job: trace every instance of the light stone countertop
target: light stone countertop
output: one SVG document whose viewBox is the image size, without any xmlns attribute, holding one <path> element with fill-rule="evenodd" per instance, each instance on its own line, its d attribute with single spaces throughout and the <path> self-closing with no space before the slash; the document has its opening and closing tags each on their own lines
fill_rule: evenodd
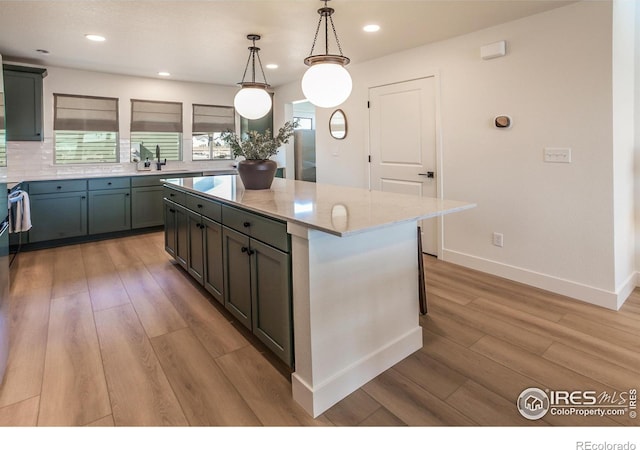
<svg viewBox="0 0 640 450">
<path fill-rule="evenodd" d="M 202 173 L 205 175 L 219 175 L 234 174 L 238 172 L 234 169 L 171 169 L 167 170 L 159 170 L 128 172 L 102 172 L 80 173 L 73 173 L 32 175 L 20 177 L 9 175 L 4 175 L 4 181 L 0 172 L 0 180 L 8 183 L 9 187 L 14 186 L 22 182 L 37 181 L 84 179 L 99 178 L 124 177 L 153 176 L 160 176 L 165 175 L 168 177 L 174 177 L 189 173 Z"/>
<path fill-rule="evenodd" d="M 204 177 L 166 179 L 164 183 L 229 204 L 238 206 L 268 216 L 339 236 L 347 236 L 400 223 L 425 219 L 465 210 L 475 207 L 473 203 L 392 193 L 349 187 L 275 178 L 269 190 L 245 190 L 239 177 L 235 175 L 221 175 Z"/>
</svg>

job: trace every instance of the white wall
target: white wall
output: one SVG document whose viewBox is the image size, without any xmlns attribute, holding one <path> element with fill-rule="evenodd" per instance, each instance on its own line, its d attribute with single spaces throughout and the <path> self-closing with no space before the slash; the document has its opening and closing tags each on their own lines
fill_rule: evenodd
<svg viewBox="0 0 640 450">
<path fill-rule="evenodd" d="M 43 142 L 10 142 L 8 146 L 8 175 L 9 181 L 62 174 L 129 173 L 136 171 L 135 164 L 130 163 L 130 149 L 129 134 L 131 105 L 130 99 L 178 101 L 183 103 L 183 162 L 169 161 L 165 169 L 191 168 L 196 170 L 205 169 L 228 168 L 233 164 L 229 161 L 191 161 L 192 143 L 191 139 L 192 107 L 193 103 L 233 106 L 233 97 L 237 91 L 236 87 L 117 75 L 53 67 L 47 67 L 48 74 L 43 81 Z M 54 165 L 53 160 L 53 93 L 115 97 L 119 98 L 120 147 L 120 164 L 96 164 Z"/>
<path fill-rule="evenodd" d="M 635 98 L 635 131 L 634 172 L 635 212 L 634 216 L 635 222 L 635 253 L 636 283 L 640 286 L 640 274 L 637 272 L 640 267 L 640 80 L 636 80 L 640 74 L 640 6 L 636 6 L 635 17 L 635 71 L 636 75 Z"/>
<path fill-rule="evenodd" d="M 349 122 L 349 134 L 344 141 L 335 141 L 323 130 L 331 111 L 318 108 L 317 158 L 319 182 L 368 187 L 367 97 L 369 87 L 437 74 L 440 81 L 440 127 L 443 156 L 441 178 L 444 198 L 476 202 L 477 209 L 449 216 L 444 219 L 444 251 L 441 258 L 616 309 L 618 284 L 628 270 L 628 253 L 617 251 L 630 244 L 628 232 L 614 245 L 614 194 L 612 60 L 612 3 L 585 1 L 456 38 L 349 67 L 354 83 L 353 95 L 341 106 Z M 507 40 L 507 56 L 485 62 L 479 58 L 480 46 L 500 40 Z M 543 163 L 544 147 L 567 147 L 572 149 L 572 164 Z M 276 90 L 277 111 L 286 102 L 303 98 L 297 82 Z M 506 113 L 513 118 L 513 128 L 500 130 L 491 127 L 493 116 Z M 495 231 L 504 233 L 504 248 L 492 246 L 490 234 Z M 621 216 L 628 206 L 628 191 L 622 208 L 615 211 Z"/>
<path fill-rule="evenodd" d="M 613 5 L 613 112 L 613 173 L 614 191 L 613 195 L 614 215 L 615 287 L 620 294 L 619 299 L 620 304 L 631 292 L 635 286 L 634 257 L 634 226 L 634 138 L 635 64 L 635 26 L 636 4 L 634 0 L 614 0 Z"/>
</svg>

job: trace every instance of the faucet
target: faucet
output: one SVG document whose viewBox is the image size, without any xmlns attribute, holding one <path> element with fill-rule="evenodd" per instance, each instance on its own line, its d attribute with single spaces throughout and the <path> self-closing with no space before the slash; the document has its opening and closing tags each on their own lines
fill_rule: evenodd
<svg viewBox="0 0 640 450">
<path fill-rule="evenodd" d="M 160 171 L 162 166 L 165 165 L 166 165 L 166 159 L 165 157 L 164 162 L 161 162 L 160 157 L 160 150 L 159 145 L 156 145 L 156 153 L 157 163 L 156 161 L 157 170 Z"/>
</svg>

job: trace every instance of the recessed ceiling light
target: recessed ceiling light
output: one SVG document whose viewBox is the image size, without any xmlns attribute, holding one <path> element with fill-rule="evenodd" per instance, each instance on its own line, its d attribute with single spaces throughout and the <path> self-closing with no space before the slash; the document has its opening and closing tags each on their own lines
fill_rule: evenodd
<svg viewBox="0 0 640 450">
<path fill-rule="evenodd" d="M 90 40 L 93 41 L 98 42 L 102 42 L 106 40 L 106 38 L 102 36 L 93 34 L 86 34 L 85 37 Z"/>
<path fill-rule="evenodd" d="M 268 69 L 277 69 L 279 66 L 276 64 L 270 63 L 272 64 L 267 64 L 264 66 Z"/>
<path fill-rule="evenodd" d="M 364 26 L 363 29 L 366 32 L 370 32 L 370 33 L 379 31 L 380 30 L 380 26 L 375 24 L 371 24 Z"/>
<path fill-rule="evenodd" d="M 36 49 L 36 52 L 40 53 L 44 55 L 48 55 L 50 52 L 48 50 L 44 49 Z"/>
<path fill-rule="evenodd" d="M 158 73 L 159 76 L 167 77 L 171 75 L 169 72 L 163 71 L 161 71 L 159 72 Z"/>
</svg>

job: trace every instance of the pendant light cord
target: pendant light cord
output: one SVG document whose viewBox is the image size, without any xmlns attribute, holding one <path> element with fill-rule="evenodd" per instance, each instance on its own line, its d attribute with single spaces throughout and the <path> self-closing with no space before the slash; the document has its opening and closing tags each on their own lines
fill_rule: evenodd
<svg viewBox="0 0 640 450">
<path fill-rule="evenodd" d="M 264 71 L 259 54 L 259 49 L 255 45 L 256 38 L 254 37 L 252 40 L 252 46 L 249 48 L 250 52 L 244 72 L 242 78 L 242 82 L 238 84 L 244 84 L 249 65 L 251 64 L 252 68 L 252 78 L 250 82 L 255 83 L 255 65 L 255 58 L 257 55 L 259 65 L 264 82 L 265 85 L 268 85 Z"/>
<path fill-rule="evenodd" d="M 318 10 L 320 17 L 316 30 L 310 53 L 308 54 L 312 57 L 317 40 L 320 28 L 324 17 L 325 22 L 325 55 L 329 55 L 328 25 L 330 20 L 332 29 L 340 55 L 344 57 L 341 46 L 335 27 L 332 17 L 334 10 L 331 8 L 327 7 L 327 1 L 329 0 L 324 0 L 325 6 Z"/>
</svg>

